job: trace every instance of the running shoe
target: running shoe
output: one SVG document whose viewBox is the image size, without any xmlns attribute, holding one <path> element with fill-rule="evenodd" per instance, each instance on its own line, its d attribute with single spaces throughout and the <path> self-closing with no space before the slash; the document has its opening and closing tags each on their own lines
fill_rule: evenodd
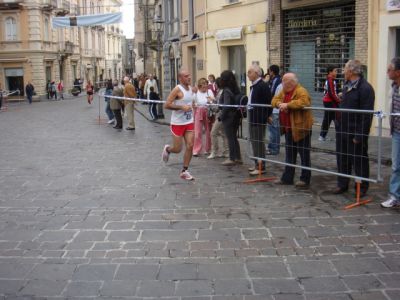
<svg viewBox="0 0 400 300">
<path fill-rule="evenodd" d="M 169 146 L 170 145 L 165 145 L 163 150 L 162 153 L 162 162 L 163 160 L 166 164 L 168 162 L 170 153 L 167 150 L 167 149 Z"/>
<path fill-rule="evenodd" d="M 396 199 L 393 195 L 390 195 L 389 199 L 388 199 L 385 201 L 381 203 L 381 207 L 385 208 L 389 208 L 396 207 L 400 206 L 400 200 Z"/>
<path fill-rule="evenodd" d="M 182 171 L 180 175 L 180 179 L 181 178 L 185 180 L 191 181 L 195 179 L 194 178 L 186 169 L 186 171 Z"/>
</svg>

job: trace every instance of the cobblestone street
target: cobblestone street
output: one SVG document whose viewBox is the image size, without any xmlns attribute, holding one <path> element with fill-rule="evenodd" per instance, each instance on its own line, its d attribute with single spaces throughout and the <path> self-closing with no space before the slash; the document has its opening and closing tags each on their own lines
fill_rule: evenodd
<svg viewBox="0 0 400 300">
<path fill-rule="evenodd" d="M 179 178 L 182 155 L 172 155 L 167 166 L 159 162 L 163 145 L 170 142 L 170 130 L 167 126 L 150 122 L 136 112 L 136 132 L 114 130 L 111 125 L 98 124 L 98 98 L 90 107 L 82 97 L 59 101 L 14 105 L 0 115 L 0 299 L 148 299 L 191 300 L 311 300 L 400 299 L 400 210 L 382 210 L 378 204 L 386 197 L 390 166 L 383 167 L 385 183 L 372 185 L 369 194 L 373 201 L 365 206 L 346 211 L 342 208 L 353 201 L 351 192 L 343 196 L 330 195 L 327 191 L 335 187 L 337 177 L 313 173 L 310 191 L 299 191 L 291 186 L 279 186 L 269 183 L 246 185 L 248 164 L 228 168 L 220 165 L 222 159 L 208 160 L 204 157 L 193 158 L 190 170 L 196 181 L 186 182 Z M 313 165 L 335 162 L 335 157 L 327 153 L 314 156 Z M 269 175 L 280 176 L 283 167 L 270 165 Z M 101 99 L 101 113 L 104 119 L 104 101 Z M 148 106 L 139 107 L 143 112 Z M 245 156 L 246 146 L 241 148 Z"/>
</svg>

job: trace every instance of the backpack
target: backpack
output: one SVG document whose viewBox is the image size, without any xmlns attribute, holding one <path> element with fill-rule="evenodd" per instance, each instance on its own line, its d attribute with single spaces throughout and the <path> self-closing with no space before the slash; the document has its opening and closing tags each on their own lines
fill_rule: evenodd
<svg viewBox="0 0 400 300">
<path fill-rule="evenodd" d="M 247 109 L 248 99 L 247 95 L 243 94 L 244 93 L 241 93 L 234 95 L 235 103 L 236 105 L 240 105 L 242 107 L 238 107 L 237 110 L 239 117 L 243 118 L 247 118 Z"/>
</svg>

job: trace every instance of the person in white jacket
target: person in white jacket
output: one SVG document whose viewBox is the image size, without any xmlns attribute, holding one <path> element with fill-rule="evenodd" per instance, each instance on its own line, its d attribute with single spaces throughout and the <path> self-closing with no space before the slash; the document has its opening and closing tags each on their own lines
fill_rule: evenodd
<svg viewBox="0 0 400 300">
<path fill-rule="evenodd" d="M 146 80 L 144 88 L 144 90 L 145 96 L 148 100 L 150 96 L 150 87 L 152 87 L 154 88 L 154 92 L 158 94 L 159 93 L 158 88 L 157 82 L 154 78 L 152 74 L 149 74 L 149 78 Z"/>
</svg>

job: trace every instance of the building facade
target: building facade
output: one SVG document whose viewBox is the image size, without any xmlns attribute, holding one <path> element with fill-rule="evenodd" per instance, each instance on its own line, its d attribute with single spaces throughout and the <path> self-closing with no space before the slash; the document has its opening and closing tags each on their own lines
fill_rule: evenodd
<svg viewBox="0 0 400 300">
<path fill-rule="evenodd" d="M 78 0 L 0 0 L 0 81 L 7 90 L 20 90 L 23 97 L 25 85 L 30 81 L 35 87 L 37 98 L 44 97 L 46 93 L 46 85 L 48 81 L 64 81 L 65 90 L 69 90 L 72 86 L 75 78 L 80 78 L 84 81 L 90 80 L 94 82 L 101 81 L 106 78 L 111 78 L 106 66 L 106 52 L 116 60 L 122 51 L 120 41 L 115 42 L 112 48 L 106 48 L 104 26 L 53 29 L 51 25 L 51 18 L 55 16 L 69 16 L 102 13 L 117 10 L 123 1 L 111 0 L 100 1 Z M 116 69 L 114 63 L 111 77 L 118 73 L 118 68 L 122 73 L 122 66 L 120 57 Z M 117 41 L 122 35 L 118 25 L 114 27 L 113 35 Z"/>
<path fill-rule="evenodd" d="M 268 1 L 246 1 L 219 0 L 215 1 L 205 1 L 204 32 L 197 33 L 201 38 L 205 39 L 204 46 L 204 58 L 197 56 L 197 52 L 188 49 L 188 63 L 192 65 L 191 68 L 198 68 L 203 66 L 202 74 L 214 74 L 217 76 L 224 70 L 232 70 L 240 87 L 243 92 L 248 91 L 249 85 L 247 81 L 247 68 L 254 63 L 258 64 L 265 70 L 267 66 L 268 56 L 267 45 L 266 22 L 269 8 Z M 204 60 L 203 65 L 200 59 Z"/>
</svg>

